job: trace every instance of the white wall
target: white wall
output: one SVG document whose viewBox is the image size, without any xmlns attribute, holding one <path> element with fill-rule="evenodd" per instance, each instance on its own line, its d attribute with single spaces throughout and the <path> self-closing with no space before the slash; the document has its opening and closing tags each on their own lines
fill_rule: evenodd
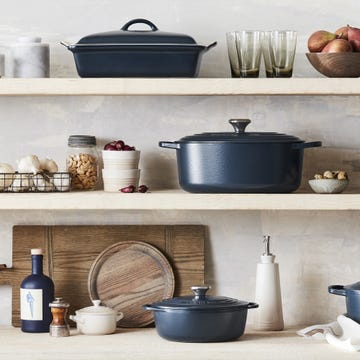
<svg viewBox="0 0 360 360">
<path fill-rule="evenodd" d="M 176 163 L 173 151 L 157 148 L 158 140 L 175 140 L 185 135 L 206 131 L 230 131 L 227 120 L 234 117 L 247 117 L 253 120 L 252 130 L 285 132 L 310 140 L 321 140 L 326 147 L 307 151 L 305 159 L 303 189 L 307 188 L 306 180 L 316 171 L 328 168 L 345 168 L 351 175 L 351 190 L 359 187 L 360 164 L 358 135 L 360 131 L 360 112 L 359 97 L 247 97 L 223 97 L 24 97 L 0 98 L 1 120 L 0 162 L 13 163 L 22 156 L 33 153 L 43 156 L 50 156 L 64 166 L 67 135 L 79 133 L 96 135 L 100 145 L 114 138 L 121 138 L 143 150 L 141 165 L 143 173 L 142 181 L 154 189 L 177 187 Z M 347 284 L 359 280 L 360 267 L 358 259 L 360 226 L 357 212 L 287 212 L 283 211 L 223 212 L 210 211 L 194 212 L 175 211 L 171 212 L 46 212 L 0 211 L 0 263 L 11 264 L 11 229 L 14 224 L 178 224 L 186 223 L 209 225 L 209 238 L 206 247 L 206 279 L 213 287 L 213 293 L 253 300 L 256 263 L 262 251 L 262 234 L 272 235 L 273 249 L 280 264 L 285 321 L 288 326 L 332 320 L 345 311 L 344 299 L 327 294 L 327 286 L 334 283 Z M 290 28 L 299 31 L 298 51 L 294 70 L 295 76 L 310 77 L 319 76 L 305 59 L 306 39 L 313 31 L 320 29 L 333 30 L 348 23 L 360 26 L 357 19 L 360 7 L 357 0 L 342 2 L 331 0 L 293 2 L 289 0 L 276 1 L 202 0 L 144 1 L 86 0 L 39 1 L 12 0 L 3 5 L 0 14 L 0 36 L 4 53 L 9 54 L 5 46 L 20 35 L 41 35 L 44 41 L 51 43 L 51 72 L 53 77 L 77 76 L 71 53 L 58 44 L 60 40 L 76 41 L 83 36 L 91 33 L 116 29 L 132 18 L 143 17 L 152 20 L 161 30 L 188 33 L 203 45 L 218 40 L 218 46 L 204 56 L 200 76 L 221 77 L 230 76 L 225 44 L 225 32 L 238 29 L 261 29 Z M 10 289 L 0 288 L 0 324 L 10 323 Z"/>
</svg>

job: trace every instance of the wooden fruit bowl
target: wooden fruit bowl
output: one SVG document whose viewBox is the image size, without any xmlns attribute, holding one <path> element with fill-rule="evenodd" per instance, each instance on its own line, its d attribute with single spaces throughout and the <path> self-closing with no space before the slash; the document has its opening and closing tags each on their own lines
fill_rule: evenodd
<svg viewBox="0 0 360 360">
<path fill-rule="evenodd" d="M 307 58 L 315 69 L 322 74 L 328 77 L 360 77 L 360 52 L 349 52 L 347 53 L 306 53 Z"/>
</svg>

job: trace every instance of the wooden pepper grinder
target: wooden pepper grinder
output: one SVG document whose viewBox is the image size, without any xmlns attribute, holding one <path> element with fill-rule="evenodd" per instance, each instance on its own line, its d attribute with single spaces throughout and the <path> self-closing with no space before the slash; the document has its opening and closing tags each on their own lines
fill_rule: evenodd
<svg viewBox="0 0 360 360">
<path fill-rule="evenodd" d="M 66 321 L 66 316 L 69 305 L 69 303 L 64 302 L 62 298 L 58 297 L 53 302 L 49 304 L 50 309 L 51 307 L 51 312 L 53 316 L 53 319 L 50 325 L 50 336 L 59 337 L 65 337 L 70 335 L 70 331 L 69 326 Z"/>
</svg>

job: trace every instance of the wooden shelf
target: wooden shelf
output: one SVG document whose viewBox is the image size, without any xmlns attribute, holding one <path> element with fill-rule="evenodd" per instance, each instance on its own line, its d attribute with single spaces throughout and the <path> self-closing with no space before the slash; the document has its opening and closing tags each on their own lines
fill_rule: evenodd
<svg viewBox="0 0 360 360">
<path fill-rule="evenodd" d="M 0 82 L 0 95 L 5 96 L 59 96 L 116 95 L 360 95 L 360 80 L 352 78 L 306 78 L 272 79 L 263 78 L 253 79 L 207 78 L 105 78 L 98 79 L 64 78 L 36 79 L 22 79 L 2 78 Z"/>
<path fill-rule="evenodd" d="M 23 333 L 18 329 L 8 327 L 0 329 L 1 334 L 0 341 L 0 358 L 10 360 L 20 359 L 35 360 L 61 359 L 94 360 L 100 359 L 133 360 L 142 359 L 171 360 L 216 360 L 220 359 L 235 360 L 241 359 L 262 360 L 274 359 L 279 360 L 305 359 L 310 360 L 354 359 L 359 358 L 357 354 L 341 351 L 328 344 L 325 340 L 306 339 L 297 335 L 294 329 L 277 332 L 262 332 L 248 331 L 237 341 L 218 343 L 206 343 L 198 344 L 173 342 L 162 339 L 157 334 L 155 329 L 120 329 L 115 334 L 103 336 L 91 336 L 79 335 L 72 329 L 70 337 L 58 338 L 51 338 L 48 333 L 33 334 Z"/>
<path fill-rule="evenodd" d="M 128 194 L 118 193 L 112 193 L 101 191 L 60 193 L 0 193 L 0 210 L 360 210 L 360 194 L 328 194 L 330 195 L 297 193 L 289 194 L 193 194 L 178 190 L 168 190 L 164 191 L 156 191 L 143 194 L 139 193 Z"/>
</svg>

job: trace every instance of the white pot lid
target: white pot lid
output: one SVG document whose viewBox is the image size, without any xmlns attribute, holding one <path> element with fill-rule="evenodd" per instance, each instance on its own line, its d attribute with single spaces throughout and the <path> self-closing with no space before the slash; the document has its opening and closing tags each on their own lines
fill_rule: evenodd
<svg viewBox="0 0 360 360">
<path fill-rule="evenodd" d="M 115 313 L 116 312 L 112 309 L 108 307 L 100 305 L 101 304 L 101 300 L 92 300 L 93 306 L 86 307 L 79 310 L 77 312 L 81 314 L 101 315 L 110 315 L 108 314 L 114 315 Z"/>
</svg>

